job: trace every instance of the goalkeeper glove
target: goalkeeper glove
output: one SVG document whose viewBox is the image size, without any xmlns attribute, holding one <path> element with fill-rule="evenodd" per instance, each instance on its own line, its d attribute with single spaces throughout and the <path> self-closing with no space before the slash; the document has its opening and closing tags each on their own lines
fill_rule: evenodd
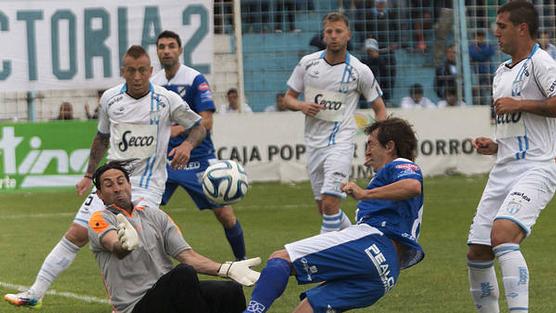
<svg viewBox="0 0 556 313">
<path fill-rule="evenodd" d="M 117 231 L 119 241 L 121 244 L 122 248 L 128 251 L 131 251 L 135 249 L 139 246 L 139 238 L 137 232 L 133 226 L 126 218 L 123 214 L 117 214 L 116 218 L 118 222 Z"/>
<path fill-rule="evenodd" d="M 230 261 L 223 263 L 218 271 L 218 276 L 228 278 L 230 278 L 240 284 L 246 286 L 253 286 L 257 281 L 259 279 L 260 273 L 256 271 L 254 271 L 249 267 L 260 265 L 261 261 L 260 257 L 240 261 L 230 262 Z"/>
</svg>

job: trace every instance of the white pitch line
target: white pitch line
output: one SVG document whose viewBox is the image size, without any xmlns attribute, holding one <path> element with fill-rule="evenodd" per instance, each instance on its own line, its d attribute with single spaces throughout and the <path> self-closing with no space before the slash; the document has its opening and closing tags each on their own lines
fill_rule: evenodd
<svg viewBox="0 0 556 313">
<path fill-rule="evenodd" d="M 79 300 L 91 303 L 109 304 L 109 300 L 91 296 L 85 295 L 81 295 L 70 292 L 62 292 L 52 289 L 46 292 L 47 295 L 58 296 Z M 29 287 L 3 282 L 0 281 L 0 286 L 9 289 L 15 289 L 19 291 L 23 291 L 29 289 Z"/>
</svg>

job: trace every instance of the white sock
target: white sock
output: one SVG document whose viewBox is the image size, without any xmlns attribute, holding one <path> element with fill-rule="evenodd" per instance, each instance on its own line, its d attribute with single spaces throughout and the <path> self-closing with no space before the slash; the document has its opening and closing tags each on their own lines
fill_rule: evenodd
<svg viewBox="0 0 556 313">
<path fill-rule="evenodd" d="M 499 313 L 499 290 L 494 265 L 494 261 L 476 261 L 468 260 L 468 270 L 470 286 L 470 290 L 473 301 L 479 313 Z"/>
<path fill-rule="evenodd" d="M 31 293 L 39 298 L 43 298 L 49 287 L 60 274 L 71 265 L 80 248 L 64 237 L 63 237 L 45 259 L 34 283 L 30 289 Z"/>
<path fill-rule="evenodd" d="M 340 209 L 338 213 L 330 215 L 324 214 L 322 216 L 322 220 L 321 233 L 331 232 L 334 231 L 338 231 L 348 227 L 352 225 L 349 219 L 341 209 Z"/>
<path fill-rule="evenodd" d="M 518 244 L 510 243 L 504 243 L 493 248 L 494 253 L 498 259 L 501 269 L 506 298 L 508 305 L 509 311 L 513 313 L 521 313 L 528 312 L 528 296 L 529 274 L 526 262 L 521 252 Z"/>
</svg>

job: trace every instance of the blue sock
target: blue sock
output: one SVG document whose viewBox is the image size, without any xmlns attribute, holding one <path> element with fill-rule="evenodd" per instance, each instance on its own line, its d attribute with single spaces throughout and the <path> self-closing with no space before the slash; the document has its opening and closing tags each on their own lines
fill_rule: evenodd
<svg viewBox="0 0 556 313">
<path fill-rule="evenodd" d="M 228 229 L 224 228 L 226 237 L 233 251 L 234 257 L 235 255 L 236 260 L 244 260 L 246 256 L 245 245 L 242 227 L 241 226 L 239 220 L 236 219 L 236 224 Z"/>
<path fill-rule="evenodd" d="M 267 312 L 272 303 L 283 293 L 287 285 L 289 277 L 291 273 L 291 268 L 289 262 L 283 259 L 277 258 L 273 258 L 268 261 L 264 269 L 262 270 L 261 275 L 255 287 L 250 301 L 247 308 L 243 313 L 262 313 Z"/>
</svg>

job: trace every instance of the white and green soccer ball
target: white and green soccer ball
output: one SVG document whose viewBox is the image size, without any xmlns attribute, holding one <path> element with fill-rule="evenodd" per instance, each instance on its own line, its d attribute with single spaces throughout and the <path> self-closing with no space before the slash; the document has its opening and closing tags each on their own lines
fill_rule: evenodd
<svg viewBox="0 0 556 313">
<path fill-rule="evenodd" d="M 234 161 L 229 160 L 225 160 L 209 166 L 204 173 L 202 180 L 202 185 L 204 193 L 208 199 L 214 203 L 221 205 L 226 205 L 237 202 L 243 198 L 247 192 L 248 188 L 248 180 L 247 175 L 242 165 Z"/>
</svg>

